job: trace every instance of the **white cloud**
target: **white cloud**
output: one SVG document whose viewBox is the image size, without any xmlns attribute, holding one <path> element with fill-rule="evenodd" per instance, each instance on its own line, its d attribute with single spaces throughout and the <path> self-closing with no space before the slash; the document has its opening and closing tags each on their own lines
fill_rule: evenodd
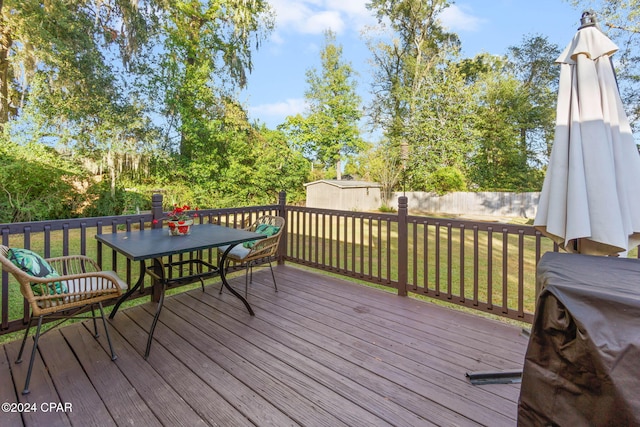
<svg viewBox="0 0 640 427">
<path fill-rule="evenodd" d="M 467 6 L 458 6 L 454 4 L 443 10 L 440 16 L 440 20 L 445 27 L 452 31 L 478 31 L 484 20 L 474 16 L 469 12 L 471 8 Z"/>
<path fill-rule="evenodd" d="M 306 20 L 305 27 L 301 29 L 301 32 L 312 34 L 318 34 L 324 32 L 327 28 L 338 34 L 343 32 L 345 26 L 345 22 L 339 12 L 335 11 L 323 11 L 312 15 Z"/>
<path fill-rule="evenodd" d="M 264 120 L 267 121 L 272 118 L 278 119 L 278 123 L 283 122 L 285 117 L 304 113 L 306 109 L 306 102 L 304 98 L 297 98 L 293 99 L 287 99 L 286 101 L 274 103 L 258 105 L 249 107 L 249 112 L 252 117 L 259 117 Z"/>
<path fill-rule="evenodd" d="M 276 32 L 293 32 L 305 34 L 320 34 L 329 29 L 339 34 L 349 29 L 357 31 L 366 23 L 374 22 L 371 13 L 364 7 L 368 0 L 272 0 L 270 3 L 276 14 Z"/>
</svg>

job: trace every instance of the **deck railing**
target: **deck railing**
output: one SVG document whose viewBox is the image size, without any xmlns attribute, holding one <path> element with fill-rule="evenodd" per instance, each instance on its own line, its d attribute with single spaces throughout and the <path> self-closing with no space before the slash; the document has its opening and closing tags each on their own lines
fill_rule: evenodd
<svg viewBox="0 0 640 427">
<path fill-rule="evenodd" d="M 286 196 L 281 192 L 278 204 L 226 209 L 199 210 L 199 223 L 211 222 L 234 227 L 244 227 L 263 214 L 283 215 L 288 221 L 277 262 L 290 262 L 396 289 L 399 295 L 418 294 L 505 317 L 531 322 L 535 299 L 535 267 L 543 252 L 558 249 L 531 226 L 443 219 L 409 215 L 405 197 L 401 199 L 397 214 L 327 210 L 286 205 Z M 114 233 L 137 228 L 141 229 L 158 226 L 152 220 L 162 218 L 162 196 L 154 195 L 151 212 L 145 214 L 20 223 L 0 224 L 1 241 L 3 245 L 30 248 L 48 257 L 80 253 L 95 258 L 104 269 L 115 270 L 130 284 L 138 277 L 139 266 L 97 242 L 93 236 L 99 233 Z M 24 303 L 16 283 L 3 271 L 1 283 L 2 297 L 0 305 L 0 335 L 25 328 L 30 308 Z M 135 298 L 152 294 L 152 283 L 147 281 Z M 204 256 L 215 257 L 214 250 Z"/>
<path fill-rule="evenodd" d="M 547 251 L 557 251 L 557 246 L 549 239 L 543 236 L 531 226 L 457 220 L 409 215 L 406 198 L 402 198 L 397 214 L 341 211 L 287 206 L 289 230 L 285 260 L 372 283 L 396 288 L 399 295 L 414 293 L 504 317 L 531 323 L 535 304 L 535 268 L 542 254 Z"/>
</svg>

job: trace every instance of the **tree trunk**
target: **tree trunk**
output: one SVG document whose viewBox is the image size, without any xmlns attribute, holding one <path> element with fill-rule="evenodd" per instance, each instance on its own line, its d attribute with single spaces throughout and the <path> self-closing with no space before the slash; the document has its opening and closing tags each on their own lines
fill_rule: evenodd
<svg viewBox="0 0 640 427">
<path fill-rule="evenodd" d="M 116 187 L 116 167 L 115 163 L 114 154 L 110 149 L 107 155 L 107 166 L 109 171 L 110 183 L 110 192 L 112 199 L 115 199 Z"/>
<path fill-rule="evenodd" d="M 8 122 L 10 114 L 9 85 L 9 67 L 8 54 L 12 44 L 12 39 L 5 24 L 4 19 L 2 19 L 2 0 L 0 0 L 0 131 L 4 124 Z"/>
</svg>

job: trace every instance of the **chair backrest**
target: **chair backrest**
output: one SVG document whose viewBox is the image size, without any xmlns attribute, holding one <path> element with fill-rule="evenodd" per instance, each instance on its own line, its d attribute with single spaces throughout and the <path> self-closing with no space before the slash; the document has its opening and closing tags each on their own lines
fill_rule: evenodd
<svg viewBox="0 0 640 427">
<path fill-rule="evenodd" d="M 254 231 L 260 225 L 264 224 L 274 226 L 279 228 L 278 234 L 282 233 L 283 228 L 285 224 L 285 219 L 279 216 L 265 215 L 260 217 L 255 221 L 251 225 L 247 230 Z"/>
<path fill-rule="evenodd" d="M 265 239 L 260 241 L 254 245 L 251 252 L 246 259 L 247 260 L 273 256 L 277 253 L 281 236 L 282 236 L 285 225 L 285 218 L 271 215 L 265 215 L 258 218 L 247 230 L 251 231 L 255 231 L 257 227 L 264 224 L 276 227 L 278 227 L 278 231 L 276 233 Z"/>
</svg>

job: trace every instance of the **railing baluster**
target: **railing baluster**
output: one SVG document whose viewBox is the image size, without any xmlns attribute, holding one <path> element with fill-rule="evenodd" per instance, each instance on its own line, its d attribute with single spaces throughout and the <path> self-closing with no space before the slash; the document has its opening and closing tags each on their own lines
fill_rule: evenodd
<svg viewBox="0 0 640 427">
<path fill-rule="evenodd" d="M 365 277 L 364 257 L 365 259 L 364 253 L 364 249 L 365 245 L 364 240 L 365 236 L 364 229 L 364 216 L 361 215 L 359 218 L 360 228 L 360 237 L 359 241 L 360 257 L 360 265 L 359 272 L 361 277 Z"/>
<path fill-rule="evenodd" d="M 319 247 L 320 243 L 319 238 L 320 238 L 319 233 L 319 218 L 320 214 L 316 213 L 313 216 L 313 220 L 315 228 L 315 236 L 314 242 L 315 240 L 314 249 L 314 261 L 316 265 L 318 264 L 319 260 Z"/>
<path fill-rule="evenodd" d="M 436 244 L 435 253 L 435 295 L 438 296 L 440 295 L 440 236 L 440 222 L 436 220 L 435 225 L 435 246 Z"/>
<path fill-rule="evenodd" d="M 474 277 L 473 300 L 473 305 L 478 307 L 479 299 L 479 238 L 479 227 L 476 225 L 473 226 L 474 242 L 474 258 L 473 262 L 474 268 Z"/>
<path fill-rule="evenodd" d="M 525 298 L 524 280 L 524 230 L 519 230 L 518 237 L 518 278 L 518 291 L 517 295 L 518 301 L 518 314 L 520 317 L 524 317 L 524 296 Z"/>
<path fill-rule="evenodd" d="M 408 222 L 408 226 L 410 224 L 412 228 L 412 240 L 411 244 L 412 248 L 412 266 L 413 274 L 409 276 L 413 278 L 411 284 L 414 291 L 417 290 L 418 284 L 418 226 L 417 221 L 413 220 Z"/>
<path fill-rule="evenodd" d="M 465 302 L 465 244 L 466 246 L 465 237 L 465 225 L 461 224 L 459 228 L 460 232 L 460 248 L 459 261 L 460 275 L 459 279 L 460 299 L 461 302 Z"/>
<path fill-rule="evenodd" d="M 502 313 L 508 313 L 508 234 L 507 229 L 503 228 L 503 243 L 502 266 Z"/>
<path fill-rule="evenodd" d="M 351 237 L 350 242 L 351 252 L 351 260 L 350 258 L 351 265 L 349 271 L 351 273 L 352 277 L 356 277 L 358 272 L 357 269 L 357 257 L 356 259 L 357 251 L 357 228 L 358 216 L 352 214 L 351 219 L 351 224 L 350 233 Z"/>
<path fill-rule="evenodd" d="M 487 233 L 488 244 L 487 253 L 487 291 L 487 308 L 490 310 L 494 309 L 492 304 L 493 298 L 493 288 L 492 284 L 493 278 L 493 228 L 488 226 Z"/>
<path fill-rule="evenodd" d="M 424 294 L 429 294 L 429 264 L 428 260 L 429 250 L 429 222 L 425 218 L 423 225 L 423 261 L 424 267 L 423 280 Z"/>
<path fill-rule="evenodd" d="M 452 285 L 453 287 L 452 278 L 452 251 L 453 253 L 452 246 L 452 225 L 449 221 L 447 224 L 447 285 L 446 296 L 449 301 L 452 297 Z"/>
</svg>

